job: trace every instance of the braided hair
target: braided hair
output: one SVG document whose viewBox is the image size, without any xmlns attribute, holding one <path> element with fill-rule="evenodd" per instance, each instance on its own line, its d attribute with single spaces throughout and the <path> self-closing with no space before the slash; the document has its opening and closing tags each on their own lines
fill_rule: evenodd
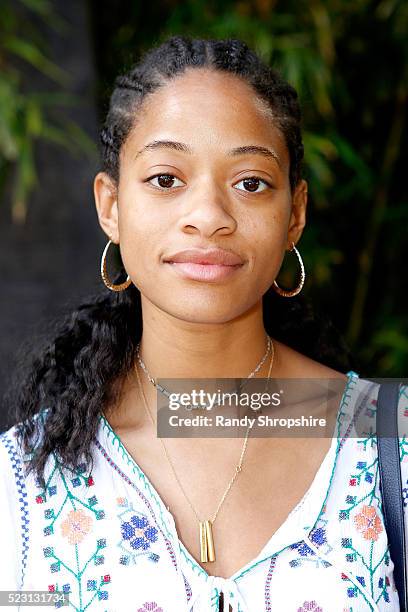
<svg viewBox="0 0 408 612">
<path fill-rule="evenodd" d="M 75 469 L 79 462 L 85 460 L 87 467 L 93 463 L 92 442 L 96 434 L 101 411 L 113 406 L 120 395 L 121 383 L 134 364 L 136 346 L 141 338 L 142 329 L 140 292 L 132 283 L 128 289 L 119 293 L 106 290 L 90 297 L 56 324 L 49 339 L 44 339 L 42 347 L 33 349 L 17 373 L 14 384 L 7 395 L 22 448 L 33 455 L 27 466 L 27 472 L 34 470 L 40 483 L 44 486 L 44 467 L 51 453 L 62 465 Z M 289 182 L 292 191 L 300 180 L 303 155 L 300 109 L 296 90 L 242 41 L 235 39 L 195 39 L 185 36 L 172 36 L 143 54 L 137 64 L 127 73 L 116 78 L 105 122 L 100 133 L 102 168 L 118 185 L 120 172 L 119 161 L 121 148 L 131 129 L 143 101 L 156 90 L 181 74 L 188 68 L 205 67 L 234 74 L 246 81 L 273 112 L 273 120 L 284 136 L 290 159 Z M 352 358 L 339 333 L 327 317 L 315 314 L 309 302 L 301 294 L 286 300 L 270 288 L 263 297 L 264 325 L 268 334 L 306 355 L 327 365 L 344 371 L 354 366 Z M 43 436 L 41 445 L 37 445 L 39 433 L 39 419 L 35 418 L 46 407 L 46 419 L 42 419 Z"/>
</svg>

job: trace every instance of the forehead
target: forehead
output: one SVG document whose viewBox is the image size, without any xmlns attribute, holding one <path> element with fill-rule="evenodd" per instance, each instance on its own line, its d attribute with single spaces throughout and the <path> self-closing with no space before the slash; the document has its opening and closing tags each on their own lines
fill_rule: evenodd
<svg viewBox="0 0 408 612">
<path fill-rule="evenodd" d="M 170 81 L 145 98 L 137 114 L 135 125 L 128 138 L 128 144 L 131 148 L 143 146 L 146 142 L 154 138 L 165 137 L 191 144 L 192 148 L 212 147 L 222 150 L 246 144 L 271 145 L 277 152 L 284 164 L 288 164 L 288 153 L 283 134 L 277 126 L 273 111 L 256 93 L 252 87 L 242 79 L 229 73 L 200 68 L 188 70 Z"/>
</svg>

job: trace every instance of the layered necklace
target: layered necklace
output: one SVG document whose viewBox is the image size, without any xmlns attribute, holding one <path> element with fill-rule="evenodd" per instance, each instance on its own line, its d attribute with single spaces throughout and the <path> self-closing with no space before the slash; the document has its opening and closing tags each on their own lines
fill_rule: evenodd
<svg viewBox="0 0 408 612">
<path fill-rule="evenodd" d="M 182 493 L 198 521 L 199 527 L 199 541 L 201 562 L 214 562 L 216 558 L 215 552 L 214 537 L 212 527 L 218 515 L 219 511 L 236 479 L 238 475 L 242 470 L 243 461 L 247 446 L 250 428 L 248 425 L 241 452 L 239 461 L 224 493 L 218 505 L 212 518 L 203 520 L 200 517 L 180 481 L 162 438 L 159 438 L 164 450 L 166 457 L 176 481 Z M 156 425 L 148 405 L 144 391 L 140 379 L 137 364 L 139 364 L 148 377 L 148 379 L 160 392 L 169 397 L 170 392 L 156 382 L 156 381 L 150 374 L 140 355 L 140 342 L 136 348 L 136 354 L 137 360 L 135 364 L 135 369 L 139 388 L 147 415 L 151 421 L 153 426 Z M 271 356 L 265 391 L 268 387 L 274 358 L 274 346 L 271 338 L 267 334 L 267 348 L 265 353 L 261 360 L 256 367 L 245 380 L 244 384 L 258 372 L 267 358 L 270 352 Z M 243 385 L 239 385 L 240 390 Z"/>
</svg>

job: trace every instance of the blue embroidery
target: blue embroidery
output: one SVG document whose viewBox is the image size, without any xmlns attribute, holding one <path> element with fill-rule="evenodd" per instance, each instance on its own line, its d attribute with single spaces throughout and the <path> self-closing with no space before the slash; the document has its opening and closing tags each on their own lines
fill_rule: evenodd
<svg viewBox="0 0 408 612">
<path fill-rule="evenodd" d="M 131 519 L 132 525 L 128 522 L 122 523 L 121 528 L 123 539 L 128 540 L 131 546 L 136 550 L 140 548 L 146 550 L 150 547 L 151 543 L 157 541 L 157 529 L 149 525 L 148 521 L 145 517 L 141 518 L 134 515 Z"/>
<path fill-rule="evenodd" d="M 122 565 L 129 565 L 129 561 L 136 562 L 136 557 L 140 555 L 148 555 L 149 560 L 157 563 L 161 556 L 151 550 L 151 545 L 158 541 L 158 529 L 150 523 L 148 517 L 138 510 L 134 509 L 133 504 L 126 498 L 118 498 L 117 502 L 119 506 L 126 509 L 118 515 L 121 521 L 120 527 L 122 540 L 120 544 L 123 553 L 119 560 Z M 134 551 L 140 551 L 136 555 Z"/>
<path fill-rule="evenodd" d="M 156 528 L 149 525 L 149 523 L 145 516 L 141 517 L 133 515 L 130 520 L 132 524 L 129 522 L 123 522 L 121 526 L 122 534 L 123 539 L 128 540 L 131 546 L 136 550 L 140 548 L 146 550 L 150 547 L 151 543 L 157 541 L 158 537 Z"/>
<path fill-rule="evenodd" d="M 29 546 L 29 516 L 27 498 L 27 493 L 23 471 L 22 462 L 10 438 L 8 437 L 7 432 L 0 435 L 0 439 L 3 443 L 8 453 L 14 474 L 17 491 L 19 496 L 18 500 L 20 503 L 20 519 L 21 531 L 22 559 L 20 589 L 23 588 L 26 569 Z"/>
<path fill-rule="evenodd" d="M 311 531 L 310 538 L 313 543 L 319 546 L 327 542 L 325 529 L 321 527 L 320 527 Z"/>
<path fill-rule="evenodd" d="M 304 541 L 300 541 L 291 545 L 290 544 L 290 549 L 297 549 L 297 551 L 301 556 L 314 555 L 315 555 L 315 553 Z"/>
</svg>

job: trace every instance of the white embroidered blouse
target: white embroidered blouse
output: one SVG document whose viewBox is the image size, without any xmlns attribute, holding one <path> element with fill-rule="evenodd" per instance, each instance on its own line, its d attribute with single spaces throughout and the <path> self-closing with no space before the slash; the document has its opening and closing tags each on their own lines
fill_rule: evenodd
<svg viewBox="0 0 408 612">
<path fill-rule="evenodd" d="M 376 437 L 353 437 L 352 411 L 357 407 L 374 419 L 379 385 L 350 371 L 338 411 L 336 429 L 330 448 L 305 495 L 255 558 L 228 579 L 209 575 L 197 562 L 179 539 L 173 518 L 148 478 L 133 459 L 102 415 L 95 445 L 94 467 L 91 474 L 85 474 L 82 464 L 77 472 L 62 469 L 53 455 L 48 461 L 45 474 L 46 486 L 43 490 L 32 473 L 24 479 L 22 467 L 25 459 L 15 442 L 15 426 L 0 435 L 0 532 L 1 554 L 0 591 L 11 590 L 59 592 L 69 595 L 69 608 L 77 611 L 134 612 L 218 612 L 221 592 L 225 611 L 240 612 L 341 612 L 398 611 L 399 607 L 383 519 L 379 481 Z M 400 451 L 404 505 L 408 494 L 408 441 L 400 437 Z M 408 419 L 408 386 L 400 385 L 399 420 Z M 58 599 L 50 606 L 40 606 L 35 609 L 46 610 L 62 605 Z M 338 437 L 339 428 L 345 424 L 347 433 Z"/>
</svg>

